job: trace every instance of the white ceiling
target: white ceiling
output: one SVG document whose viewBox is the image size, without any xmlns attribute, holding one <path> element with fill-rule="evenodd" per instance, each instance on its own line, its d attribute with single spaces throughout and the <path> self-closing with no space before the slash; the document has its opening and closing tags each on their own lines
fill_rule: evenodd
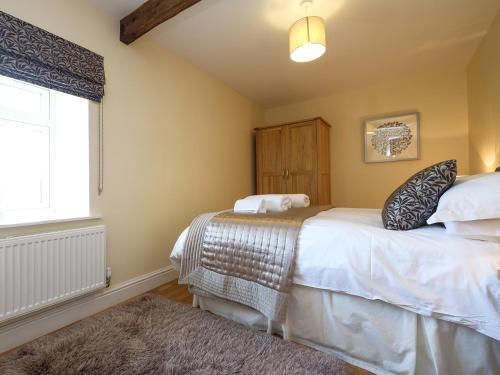
<svg viewBox="0 0 500 375">
<path fill-rule="evenodd" d="M 269 107 L 327 94 L 350 87 L 430 70 L 464 69 L 491 22 L 500 9 L 500 0 L 315 0 L 309 14 L 324 17 L 327 25 L 327 52 L 322 58 L 310 63 L 293 63 L 288 56 L 288 29 L 295 20 L 304 16 L 299 0 L 204 0 L 151 31 L 148 36 L 166 48 L 221 80 L 231 87 L 265 107 Z M 145 0 L 90 0 L 96 5 L 119 19 L 138 7 Z"/>
</svg>

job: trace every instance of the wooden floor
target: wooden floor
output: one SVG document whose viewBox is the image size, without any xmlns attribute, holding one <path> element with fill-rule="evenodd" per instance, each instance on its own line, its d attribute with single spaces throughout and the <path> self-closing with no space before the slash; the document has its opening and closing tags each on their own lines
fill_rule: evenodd
<svg viewBox="0 0 500 375">
<path fill-rule="evenodd" d="M 176 279 L 155 289 L 149 292 L 154 294 L 161 295 L 165 297 L 176 301 L 181 303 L 190 304 L 192 303 L 192 297 L 189 293 L 186 285 L 179 285 Z M 372 373 L 348 364 L 348 366 L 352 369 L 356 375 L 371 375 Z"/>
<path fill-rule="evenodd" d="M 161 295 L 165 297 L 176 301 L 182 303 L 188 304 L 192 304 L 192 295 L 188 291 L 187 285 L 183 284 L 178 284 L 177 280 L 173 280 L 175 281 L 170 282 L 159 287 L 149 292 L 154 294 Z"/>
</svg>

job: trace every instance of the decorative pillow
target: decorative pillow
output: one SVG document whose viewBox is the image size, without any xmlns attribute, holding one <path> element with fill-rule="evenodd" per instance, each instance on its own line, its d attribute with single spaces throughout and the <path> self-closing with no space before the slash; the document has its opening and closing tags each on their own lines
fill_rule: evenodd
<svg viewBox="0 0 500 375">
<path fill-rule="evenodd" d="M 457 171 L 456 164 L 456 160 L 448 160 L 433 165 L 415 174 L 393 192 L 386 201 L 383 209 L 382 216 L 384 227 L 391 230 L 410 230 L 423 226 L 436 209 L 441 195 L 452 186 L 456 178 Z"/>
<path fill-rule="evenodd" d="M 446 232 L 447 234 L 454 235 L 466 238 L 500 243 L 500 219 L 492 219 L 488 220 L 460 221 L 453 221 L 445 222 Z"/>
<path fill-rule="evenodd" d="M 500 173 L 491 173 L 467 176 L 458 179 L 452 188 L 445 193 L 440 200 L 436 212 L 428 219 L 427 223 L 431 224 L 439 222 L 480 220 L 493 219 L 500 219 Z"/>
</svg>

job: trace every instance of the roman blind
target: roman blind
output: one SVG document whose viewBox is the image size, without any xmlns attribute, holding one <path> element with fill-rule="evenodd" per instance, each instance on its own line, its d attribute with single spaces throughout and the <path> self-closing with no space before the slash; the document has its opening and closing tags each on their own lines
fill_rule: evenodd
<svg viewBox="0 0 500 375">
<path fill-rule="evenodd" d="M 104 71 L 103 57 L 89 50 L 12 16 L 0 10 L 0 75 L 2 75 L 98 102 L 102 100 L 104 93 L 105 76 Z"/>
</svg>

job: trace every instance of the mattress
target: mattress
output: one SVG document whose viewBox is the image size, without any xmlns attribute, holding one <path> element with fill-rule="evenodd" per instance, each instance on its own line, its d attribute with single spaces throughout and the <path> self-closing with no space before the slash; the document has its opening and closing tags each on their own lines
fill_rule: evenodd
<svg viewBox="0 0 500 375">
<path fill-rule="evenodd" d="M 463 238 L 446 234 L 444 226 L 434 225 L 403 232 L 385 230 L 382 224 L 380 210 L 336 208 L 321 213 L 305 221 L 300 233 L 298 243 L 294 284 L 325 290 L 340 292 L 373 300 L 379 300 L 425 316 L 432 317 L 464 325 L 500 341 L 500 244 Z M 187 229 L 179 238 L 172 251 L 171 258 L 174 265 L 179 265 Z"/>
</svg>

